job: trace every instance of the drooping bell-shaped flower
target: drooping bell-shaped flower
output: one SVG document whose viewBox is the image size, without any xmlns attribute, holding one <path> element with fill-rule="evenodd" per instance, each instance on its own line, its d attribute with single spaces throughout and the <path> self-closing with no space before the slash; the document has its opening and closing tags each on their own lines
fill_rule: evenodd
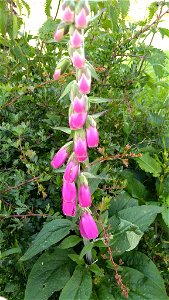
<svg viewBox="0 0 169 300">
<path fill-rule="evenodd" d="M 67 216 L 72 216 L 73 218 L 76 214 L 76 202 L 68 202 L 62 201 L 62 208 L 63 214 Z"/>
<path fill-rule="evenodd" d="M 83 212 L 79 223 L 79 227 L 81 236 L 87 239 L 93 239 L 97 238 L 99 233 L 98 234 L 98 229 L 96 223 L 93 218 L 91 214 L 90 213 L 86 211 L 87 212 Z"/>
<path fill-rule="evenodd" d="M 63 181 L 62 192 L 62 198 L 64 202 L 72 202 L 72 203 L 76 201 L 76 187 L 74 182 L 71 182 Z"/>
<path fill-rule="evenodd" d="M 69 26 L 63 23 L 60 23 L 57 28 L 54 34 L 54 38 L 57 42 L 61 40 L 66 33 L 67 35 L 69 28 Z"/>
<path fill-rule="evenodd" d="M 91 73 L 89 69 L 87 68 L 89 67 L 86 67 L 81 70 L 79 70 L 78 77 L 78 82 L 79 92 L 83 94 L 87 94 L 90 93 L 91 83 Z"/>
<path fill-rule="evenodd" d="M 70 59 L 66 57 L 63 57 L 59 63 L 58 63 L 54 72 L 53 77 L 55 80 L 58 80 L 60 77 L 66 70 L 70 64 Z"/>
<path fill-rule="evenodd" d="M 73 52 L 73 56 L 72 59 L 73 65 L 74 67 L 79 69 L 84 68 L 85 63 L 85 59 L 83 51 L 77 51 L 77 50 Z"/>
<path fill-rule="evenodd" d="M 96 123 L 92 117 L 90 116 L 88 116 L 86 124 L 86 135 L 87 145 L 89 148 L 93 148 L 98 146 L 99 140 L 99 136 L 98 131 L 96 127 Z"/>
<path fill-rule="evenodd" d="M 70 43 L 71 47 L 77 49 L 75 48 L 80 48 L 82 46 L 83 42 L 83 35 L 81 31 L 76 29 L 72 26 L 70 30 Z"/>
<path fill-rule="evenodd" d="M 70 105 L 69 114 L 69 125 L 72 130 L 74 130 L 81 129 L 85 123 L 86 121 L 87 116 L 87 112 L 83 111 L 85 112 L 80 113 L 76 113 L 73 111 L 72 104 Z"/>
<path fill-rule="evenodd" d="M 87 158 L 87 147 L 85 135 L 84 129 L 83 131 L 82 129 L 80 130 L 75 131 L 74 142 L 74 148 L 75 156 L 77 160 L 77 161 L 81 162 L 86 160 Z"/>
<path fill-rule="evenodd" d="M 83 94 L 80 99 L 79 97 L 78 99 L 78 96 L 75 97 L 72 103 L 72 106 L 75 113 L 81 113 L 86 111 L 86 98 Z"/>
<path fill-rule="evenodd" d="M 75 5 L 74 1 L 66 0 L 65 0 L 62 5 L 61 16 L 61 20 L 66 23 L 73 23 L 74 21 L 75 14 L 74 9 L 75 9 Z"/>
<path fill-rule="evenodd" d="M 69 155 L 70 152 L 72 148 L 73 143 L 72 141 L 66 144 L 61 148 L 60 149 L 54 156 L 51 162 L 52 167 L 54 168 L 58 168 L 62 166 L 66 160 Z"/>
<path fill-rule="evenodd" d="M 64 181 L 71 182 L 75 181 L 77 177 L 79 168 L 79 165 L 74 156 L 75 155 L 72 155 L 69 160 L 65 170 L 64 177 Z"/>
<path fill-rule="evenodd" d="M 79 204 L 82 208 L 91 206 L 91 196 L 90 189 L 88 185 L 88 182 L 85 176 L 84 175 L 80 175 L 78 178 L 78 200 Z"/>
</svg>

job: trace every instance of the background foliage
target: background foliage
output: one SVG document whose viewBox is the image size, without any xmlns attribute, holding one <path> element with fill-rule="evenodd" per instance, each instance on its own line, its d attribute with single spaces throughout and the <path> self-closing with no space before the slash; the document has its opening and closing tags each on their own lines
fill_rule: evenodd
<svg viewBox="0 0 169 300">
<path fill-rule="evenodd" d="M 83 299 L 114 299 L 119 300 L 124 298 L 118 285 L 122 287 L 116 272 L 116 264 L 119 265 L 118 271 L 129 291 L 129 299 L 134 300 L 144 299 L 163 300 L 167 299 L 169 277 L 168 273 L 169 217 L 169 101 L 168 93 L 169 75 L 168 53 L 151 46 L 156 33 L 169 37 L 169 29 L 163 27 L 163 16 L 169 12 L 169 3 L 165 1 L 154 2 L 150 5 L 147 19 L 137 22 L 129 22 L 126 18 L 130 5 L 130 0 L 91 1 L 93 20 L 86 32 L 86 57 L 93 64 L 98 75 L 98 80 L 93 79 L 90 113 L 97 117 L 100 135 L 100 145 L 98 149 L 90 152 L 90 164 L 88 169 L 84 170 L 88 176 L 93 197 L 93 213 L 100 227 L 100 238 L 84 246 L 74 219 L 64 219 L 61 212 L 61 190 L 63 169 L 56 171 L 49 166 L 53 154 L 69 139 L 67 110 L 69 106 L 69 96 L 64 90 L 69 82 L 74 78 L 73 69 L 63 76 L 58 84 L 51 79 L 56 63 L 67 50 L 67 37 L 57 46 L 53 39 L 53 33 L 59 21 L 57 13 L 54 21 L 51 16 L 50 8 L 52 1 L 46 1 L 44 9 L 48 18 L 39 31 L 38 36 L 33 36 L 22 30 L 23 18 L 23 8 L 30 14 L 30 8 L 25 0 L 10 1 L 0 0 L 0 113 L 1 163 L 0 178 L 1 222 L 0 240 L 2 245 L 1 262 L 1 294 L 10 300 Z M 94 263 L 88 266 L 85 255 L 91 249 Z M 113 264 L 108 246 L 110 246 L 115 263 Z M 149 46 L 144 40 L 151 35 Z M 29 44 L 32 39 L 36 42 L 36 47 Z M 107 240 L 109 234 L 109 245 L 102 242 Z"/>
</svg>

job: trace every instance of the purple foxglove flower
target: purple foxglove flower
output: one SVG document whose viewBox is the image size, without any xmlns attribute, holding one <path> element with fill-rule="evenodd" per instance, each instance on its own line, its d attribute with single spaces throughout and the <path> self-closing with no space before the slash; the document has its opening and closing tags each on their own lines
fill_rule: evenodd
<svg viewBox="0 0 169 300">
<path fill-rule="evenodd" d="M 69 125 L 72 130 L 76 130 L 82 128 L 86 121 L 87 116 L 87 112 L 83 112 L 85 113 L 72 113 L 69 118 Z"/>
<path fill-rule="evenodd" d="M 91 198 L 90 189 L 88 185 L 82 184 L 78 190 L 78 197 L 79 205 L 82 207 L 87 207 L 91 206 Z"/>
<path fill-rule="evenodd" d="M 86 11 L 83 7 L 80 12 L 77 14 L 75 14 L 75 26 L 78 28 L 83 29 L 81 28 L 86 28 L 88 24 L 88 18 L 86 12 Z"/>
<path fill-rule="evenodd" d="M 86 135 L 87 145 L 89 148 L 93 148 L 98 146 L 99 140 L 99 135 L 96 127 L 93 127 L 91 124 L 90 127 L 86 129 Z"/>
<path fill-rule="evenodd" d="M 83 213 L 80 220 L 79 225 L 80 232 L 81 236 L 87 239 L 93 239 L 97 238 L 99 233 L 98 234 L 98 229 L 96 223 L 93 218 L 89 212 L 83 212 Z"/>
<path fill-rule="evenodd" d="M 62 208 L 63 214 L 67 216 L 72 216 L 73 218 L 76 214 L 76 202 L 64 202 L 63 200 L 62 204 Z"/>
<path fill-rule="evenodd" d="M 87 158 L 87 150 L 86 139 L 82 139 L 80 136 L 77 138 L 78 139 L 74 141 L 74 148 L 75 156 L 77 160 L 77 161 L 81 162 L 86 160 Z"/>
<path fill-rule="evenodd" d="M 64 175 L 64 181 L 71 182 L 75 181 L 78 174 L 79 166 L 79 165 L 76 161 L 72 159 L 72 160 L 69 161 L 66 167 L 66 169 Z"/>
<path fill-rule="evenodd" d="M 73 55 L 72 59 L 73 65 L 75 68 L 80 68 L 78 69 L 84 68 L 85 63 L 85 59 L 84 55 L 79 53 L 80 52 L 75 51 L 74 50 Z"/>
<path fill-rule="evenodd" d="M 75 29 L 72 35 L 70 35 L 70 43 L 73 48 L 80 48 L 82 46 L 83 42 L 83 36 L 79 31 Z"/>
<path fill-rule="evenodd" d="M 86 108 L 86 104 L 85 97 L 83 94 L 82 97 L 80 99 L 76 96 L 74 99 L 72 104 L 74 112 L 77 113 L 81 113 L 85 112 Z"/>
<path fill-rule="evenodd" d="M 65 147 L 62 147 L 54 156 L 51 162 L 51 164 L 53 168 L 58 168 L 62 166 L 67 158 L 69 154 L 66 149 Z"/>
<path fill-rule="evenodd" d="M 59 79 L 61 75 L 61 69 L 57 69 L 54 71 L 53 78 L 55 80 L 59 80 Z"/>
<path fill-rule="evenodd" d="M 74 11 L 72 10 L 71 9 L 69 6 L 64 7 L 66 8 L 62 8 L 61 16 L 61 20 L 66 23 L 73 23 L 74 21 Z"/>
<path fill-rule="evenodd" d="M 54 34 L 54 38 L 57 42 L 61 40 L 66 33 L 68 32 L 69 26 L 63 23 L 60 23 L 57 28 Z"/>
<path fill-rule="evenodd" d="M 62 198 L 64 202 L 70 202 L 72 203 L 76 201 L 76 187 L 74 182 L 70 182 L 72 183 L 65 181 L 63 182 L 62 193 Z"/>
</svg>

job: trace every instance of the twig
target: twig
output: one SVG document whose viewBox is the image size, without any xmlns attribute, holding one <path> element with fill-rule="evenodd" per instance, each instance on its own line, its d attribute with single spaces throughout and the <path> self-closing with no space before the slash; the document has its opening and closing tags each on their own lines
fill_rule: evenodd
<svg viewBox="0 0 169 300">
<path fill-rule="evenodd" d="M 14 189 L 18 189 L 20 187 L 24 185 L 26 185 L 26 184 L 39 179 L 39 176 L 35 177 L 32 177 L 34 178 L 27 180 L 23 182 L 22 182 L 16 186 L 13 186 L 6 189 L 0 192 L 0 194 L 3 194 L 10 191 Z"/>
<path fill-rule="evenodd" d="M 23 215 L 18 214 L 3 216 L 4 215 L 0 215 L 0 218 L 20 218 L 35 217 L 47 217 L 51 215 L 47 214 L 37 214 L 31 213 L 29 214 L 30 213 Z"/>
<path fill-rule="evenodd" d="M 61 1 L 62 0 L 59 0 L 58 7 L 57 5 L 57 10 L 55 15 L 54 20 L 56 20 L 58 14 Z"/>
<path fill-rule="evenodd" d="M 137 154 L 133 153 L 123 153 L 121 154 L 117 154 L 113 156 L 108 156 L 102 157 L 98 159 L 91 163 L 90 162 L 90 166 L 92 166 L 97 163 L 100 162 L 100 163 L 108 160 L 123 159 L 130 157 L 133 158 L 138 158 L 142 156 L 142 154 L 141 153 Z"/>
</svg>

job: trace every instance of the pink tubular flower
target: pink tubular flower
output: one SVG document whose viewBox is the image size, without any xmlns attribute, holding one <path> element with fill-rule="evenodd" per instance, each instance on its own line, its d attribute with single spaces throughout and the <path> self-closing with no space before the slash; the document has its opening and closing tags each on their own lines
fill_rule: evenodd
<svg viewBox="0 0 169 300">
<path fill-rule="evenodd" d="M 74 148 L 75 156 L 77 160 L 77 161 L 81 162 L 86 160 L 87 158 L 87 150 L 86 139 L 83 140 L 81 137 L 78 137 L 77 141 L 76 139 L 74 143 Z"/>
<path fill-rule="evenodd" d="M 79 31 L 75 29 L 72 35 L 70 35 L 70 43 L 73 48 L 80 48 L 82 46 L 83 40 L 83 36 Z"/>
<path fill-rule="evenodd" d="M 79 69 L 84 67 L 85 63 L 85 58 L 83 54 L 81 55 L 76 51 L 73 52 L 73 57 L 72 59 L 73 65 L 75 68 L 79 68 Z"/>
<path fill-rule="evenodd" d="M 88 20 L 87 16 L 86 11 L 83 7 L 80 12 L 78 13 L 80 14 L 76 14 L 75 17 L 75 26 L 78 28 L 82 28 L 80 29 L 85 28 L 86 28 L 88 24 Z"/>
<path fill-rule="evenodd" d="M 72 10 L 71 9 L 69 6 L 66 6 L 65 9 L 62 9 L 61 17 L 62 21 L 64 21 L 66 23 L 73 23 L 74 21 L 74 11 Z"/>
<path fill-rule="evenodd" d="M 78 85 L 80 93 L 86 94 L 90 93 L 91 82 L 91 78 L 88 79 L 84 73 L 83 72 L 78 82 Z"/>
<path fill-rule="evenodd" d="M 70 202 L 72 203 L 76 201 L 76 187 L 74 182 L 70 183 L 70 182 L 65 181 L 63 182 L 62 193 L 62 198 L 64 202 Z"/>
<path fill-rule="evenodd" d="M 62 208 L 63 214 L 67 216 L 72 216 L 73 218 L 76 214 L 76 203 L 74 202 L 64 202 L 63 200 L 62 204 Z"/>
<path fill-rule="evenodd" d="M 86 103 L 85 98 L 82 94 L 82 97 L 80 99 L 76 96 L 74 99 L 72 104 L 74 112 L 76 113 L 80 113 L 85 112 L 86 108 Z"/>
<path fill-rule="evenodd" d="M 62 166 L 67 158 L 69 154 L 67 153 L 69 152 L 67 152 L 65 147 L 62 147 L 54 156 L 51 162 L 52 167 L 54 168 L 58 168 Z"/>
<path fill-rule="evenodd" d="M 64 34 L 64 28 L 59 29 L 57 28 L 54 34 L 54 38 L 57 42 L 61 40 L 63 38 Z"/>
<path fill-rule="evenodd" d="M 59 80 L 59 79 L 61 75 L 61 70 L 60 69 L 56 69 L 54 72 L 53 77 L 54 80 Z"/>
<path fill-rule="evenodd" d="M 98 229 L 96 223 L 93 218 L 89 212 L 84 212 L 82 215 L 79 223 L 79 227 L 81 236 L 87 239 L 93 239 L 97 238 L 99 233 L 98 234 Z"/>
<path fill-rule="evenodd" d="M 89 148 L 93 148 L 98 146 L 99 140 L 99 135 L 96 127 L 93 127 L 91 124 L 90 127 L 86 129 L 86 135 L 87 145 Z"/>
<path fill-rule="evenodd" d="M 85 113 L 72 113 L 69 118 L 69 125 L 72 130 L 74 130 L 81 129 L 85 123 L 86 121 L 87 116 L 87 112 L 83 112 Z"/>
<path fill-rule="evenodd" d="M 78 190 L 78 197 L 79 205 L 82 207 L 87 207 L 91 206 L 91 198 L 90 189 L 88 185 L 82 184 Z"/>
<path fill-rule="evenodd" d="M 78 174 L 79 164 L 74 160 L 69 160 L 71 161 L 67 164 L 66 169 L 64 175 L 64 180 L 68 182 L 72 182 L 75 181 Z"/>
</svg>

